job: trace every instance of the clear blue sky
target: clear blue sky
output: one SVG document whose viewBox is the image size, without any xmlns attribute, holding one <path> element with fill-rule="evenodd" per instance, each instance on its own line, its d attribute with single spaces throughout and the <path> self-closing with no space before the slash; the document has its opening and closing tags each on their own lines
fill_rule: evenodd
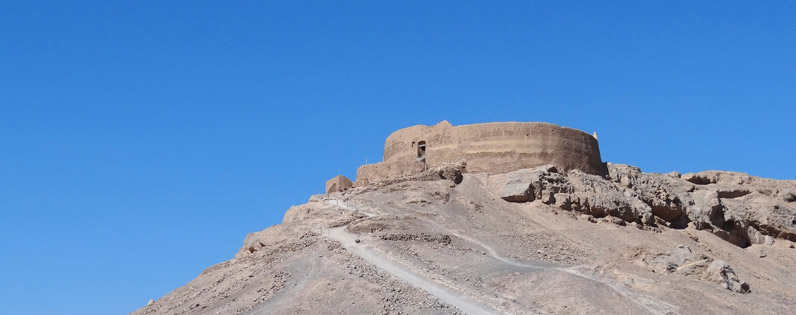
<svg viewBox="0 0 796 315">
<path fill-rule="evenodd" d="M 340 173 L 352 178 L 363 161 L 380 161 L 385 137 L 394 130 L 416 124 L 434 124 L 444 119 L 456 124 L 496 121 L 545 121 L 598 133 L 604 161 L 632 164 L 653 172 L 717 169 L 741 171 L 764 177 L 795 179 L 796 57 L 796 5 L 791 1 L 649 1 L 507 2 L 431 1 L 378 3 L 371 1 L 100 1 L 0 1 L 0 278 L 0 314 L 125 314 L 191 280 L 207 267 L 233 257 L 246 234 L 279 223 L 285 210 L 322 190 L 325 180 Z"/>
</svg>

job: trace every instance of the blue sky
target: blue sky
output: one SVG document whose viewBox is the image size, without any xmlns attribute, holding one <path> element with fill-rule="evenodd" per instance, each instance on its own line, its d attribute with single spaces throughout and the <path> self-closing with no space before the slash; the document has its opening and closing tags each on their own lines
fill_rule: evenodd
<svg viewBox="0 0 796 315">
<path fill-rule="evenodd" d="M 491 121 L 544 121 L 598 133 L 604 161 L 636 165 L 649 172 L 688 172 L 709 169 L 735 170 L 772 178 L 795 179 L 796 55 L 796 5 L 787 1 L 675 1 L 481 2 L 459 1 L 377 2 L 365 1 L 118 1 L 0 1 L 0 243 L 3 254 L 0 264 L 0 314 L 125 314 L 191 280 L 205 268 L 233 257 L 246 234 L 279 223 L 286 209 L 323 190 L 324 181 L 340 173 L 352 178 L 363 161 L 380 162 L 385 136 L 399 128 L 448 120 L 455 125 Z"/>
</svg>

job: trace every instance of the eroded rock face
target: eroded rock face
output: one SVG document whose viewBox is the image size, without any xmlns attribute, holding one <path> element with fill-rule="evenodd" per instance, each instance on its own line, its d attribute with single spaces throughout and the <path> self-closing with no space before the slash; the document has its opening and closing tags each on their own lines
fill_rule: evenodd
<svg viewBox="0 0 796 315">
<path fill-rule="evenodd" d="M 654 174 L 642 173 L 639 168 L 627 165 L 615 164 L 608 163 L 609 180 L 634 191 L 638 196 L 641 201 L 650 206 L 652 214 L 668 222 L 674 222 L 684 216 L 686 211 L 687 206 L 693 203 L 690 193 L 695 190 L 692 184 L 680 180 L 677 173 L 664 174 Z"/>
<path fill-rule="evenodd" d="M 643 224 L 653 224 L 653 219 L 651 207 L 643 202 L 635 191 L 608 181 L 601 177 L 572 170 L 568 175 L 568 179 L 572 188 L 572 192 L 558 194 L 556 198 L 556 205 L 565 210 L 573 210 L 599 217 L 611 216 L 619 218 L 627 222 L 637 222 Z"/>
<path fill-rule="evenodd" d="M 794 200 L 793 191 L 796 191 L 796 181 L 786 181 L 760 178 L 733 172 L 710 171 L 681 175 L 676 172 L 666 174 L 644 173 L 637 167 L 607 163 L 607 177 L 588 174 L 574 169 L 566 173 L 559 172 L 555 166 L 549 165 L 515 171 L 507 174 L 500 193 L 501 199 L 512 202 L 527 202 L 538 200 L 549 205 L 554 205 L 564 210 L 581 212 L 597 218 L 609 216 L 619 218 L 626 222 L 636 222 L 643 225 L 663 224 L 672 228 L 685 228 L 689 226 L 701 230 L 707 230 L 729 242 L 742 247 L 754 244 L 773 244 L 775 237 L 796 241 L 796 206 L 790 200 Z"/>
</svg>

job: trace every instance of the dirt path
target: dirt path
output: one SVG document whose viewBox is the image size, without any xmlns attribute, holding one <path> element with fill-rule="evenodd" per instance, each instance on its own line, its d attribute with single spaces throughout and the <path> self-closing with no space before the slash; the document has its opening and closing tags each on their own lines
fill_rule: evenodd
<svg viewBox="0 0 796 315">
<path fill-rule="evenodd" d="M 362 206 L 359 206 L 355 198 L 352 203 L 352 201 L 347 201 L 342 199 L 336 198 L 329 198 L 324 201 L 329 205 L 344 209 L 350 211 L 355 212 L 359 212 L 369 217 L 374 217 L 377 215 L 375 214 L 364 210 Z"/>
<path fill-rule="evenodd" d="M 662 315 L 676 313 L 675 308 L 670 304 L 652 299 L 642 294 L 620 286 L 608 280 L 602 279 L 592 272 L 579 270 L 578 267 L 561 268 L 540 263 L 527 263 L 519 262 L 500 256 L 494 248 L 480 241 L 463 235 L 453 230 L 449 229 L 427 220 L 426 221 L 442 230 L 471 243 L 475 244 L 485 249 L 492 258 L 506 264 L 518 267 L 527 268 L 537 270 L 553 270 L 562 272 L 602 284 L 610 288 L 645 310 L 651 314 L 658 314 Z"/>
<path fill-rule="evenodd" d="M 340 242 L 345 249 L 354 254 L 362 258 L 367 262 L 406 282 L 412 286 L 422 289 L 444 302 L 449 304 L 457 308 L 466 314 L 502 314 L 488 305 L 479 302 L 439 283 L 434 281 L 399 264 L 384 257 L 378 252 L 363 243 L 355 243 L 356 236 L 346 231 L 345 226 L 341 227 L 330 229 L 329 233 L 329 237 Z"/>
<path fill-rule="evenodd" d="M 450 234 L 481 247 L 487 251 L 490 257 L 505 264 L 523 268 L 539 270 L 554 270 L 599 283 L 608 287 L 623 296 L 628 300 L 645 310 L 650 314 L 668 314 L 677 313 L 676 308 L 669 304 L 649 297 L 645 295 L 627 288 L 618 285 L 609 280 L 600 277 L 589 271 L 581 270 L 577 267 L 562 268 L 540 263 L 536 264 L 516 261 L 503 257 L 492 247 L 478 240 L 464 235 L 430 220 L 423 219 L 428 223 Z M 351 211 L 358 211 L 370 217 L 376 216 L 375 215 L 361 210 L 352 208 L 348 203 L 334 199 L 330 199 L 326 203 Z M 354 244 L 355 237 L 351 235 L 350 244 Z M 371 254 L 378 255 L 377 251 L 369 250 Z"/>
</svg>

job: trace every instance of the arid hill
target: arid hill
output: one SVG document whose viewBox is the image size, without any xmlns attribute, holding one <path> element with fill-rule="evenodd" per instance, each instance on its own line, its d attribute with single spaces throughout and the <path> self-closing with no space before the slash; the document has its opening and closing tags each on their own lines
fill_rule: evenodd
<svg viewBox="0 0 796 315">
<path fill-rule="evenodd" d="M 734 172 L 708 171 L 690 174 L 648 174 L 633 166 L 605 163 L 597 170 L 588 159 L 589 172 L 553 164 L 515 167 L 504 159 L 498 171 L 470 172 L 467 163 L 441 161 L 417 167 L 416 171 L 391 173 L 377 181 L 345 181 L 338 177 L 328 185 L 336 188 L 325 195 L 313 195 L 306 204 L 290 207 L 281 224 L 248 235 L 234 258 L 206 269 L 192 281 L 131 314 L 790 314 L 796 307 L 796 181 L 771 180 Z"/>
</svg>

